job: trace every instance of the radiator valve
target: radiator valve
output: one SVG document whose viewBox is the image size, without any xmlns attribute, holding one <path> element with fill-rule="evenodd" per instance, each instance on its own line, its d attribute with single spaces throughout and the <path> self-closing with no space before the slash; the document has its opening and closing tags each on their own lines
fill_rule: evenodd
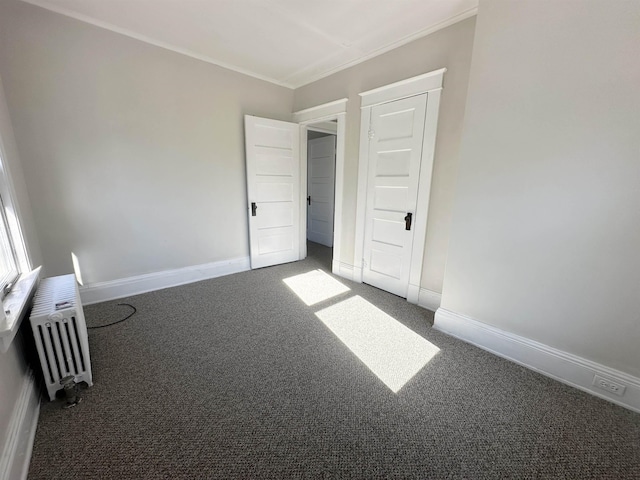
<svg viewBox="0 0 640 480">
<path fill-rule="evenodd" d="M 70 408 L 75 406 L 80 403 L 82 399 L 78 394 L 78 385 L 75 381 L 75 376 L 69 375 L 60 380 L 60 384 L 63 386 L 66 402 L 63 408 Z"/>
</svg>

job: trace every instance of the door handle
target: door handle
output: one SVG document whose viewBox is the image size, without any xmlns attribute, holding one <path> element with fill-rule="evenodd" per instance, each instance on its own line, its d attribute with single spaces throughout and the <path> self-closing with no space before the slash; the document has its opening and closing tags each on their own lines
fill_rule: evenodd
<svg viewBox="0 0 640 480">
<path fill-rule="evenodd" d="M 257 206 L 255 202 L 252 202 L 251 205 L 252 216 L 256 216 Z"/>
<path fill-rule="evenodd" d="M 409 211 L 405 217 L 404 216 L 405 224 L 405 229 L 407 230 L 411 230 L 412 218 L 412 213 L 410 212 Z"/>
<path fill-rule="evenodd" d="M 308 205 L 310 206 L 311 204 L 311 198 L 309 195 L 307 198 Z"/>
</svg>

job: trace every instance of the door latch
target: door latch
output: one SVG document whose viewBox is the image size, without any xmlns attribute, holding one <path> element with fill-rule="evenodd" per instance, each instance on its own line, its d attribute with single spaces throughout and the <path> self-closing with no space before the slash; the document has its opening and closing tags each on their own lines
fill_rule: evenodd
<svg viewBox="0 0 640 480">
<path fill-rule="evenodd" d="M 257 206 L 255 202 L 252 202 L 251 205 L 252 216 L 256 216 Z"/>
<path fill-rule="evenodd" d="M 311 204 L 311 198 L 309 195 L 307 198 L 308 205 L 310 206 Z"/>
<path fill-rule="evenodd" d="M 405 229 L 407 230 L 411 230 L 412 220 L 412 213 L 410 212 L 409 211 L 405 217 L 404 216 L 405 224 Z"/>
</svg>

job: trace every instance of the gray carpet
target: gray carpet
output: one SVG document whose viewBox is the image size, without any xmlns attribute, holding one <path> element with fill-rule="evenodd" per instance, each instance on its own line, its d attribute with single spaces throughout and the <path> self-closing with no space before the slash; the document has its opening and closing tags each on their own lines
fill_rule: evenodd
<svg viewBox="0 0 640 480">
<path fill-rule="evenodd" d="M 406 478 L 577 478 L 640 479 L 640 416 L 499 358 L 431 329 L 433 314 L 391 294 L 340 279 L 351 290 L 308 308 L 281 280 L 319 268 L 329 272 L 330 250 L 312 244 L 308 260 L 234 275 L 86 307 L 88 325 L 106 324 L 130 313 L 116 302 L 135 304 L 139 312 L 124 323 L 89 332 L 95 385 L 83 393 L 83 404 L 65 411 L 59 403 L 43 401 L 29 475 L 29 479 L 129 479 L 302 478 L 347 479 Z M 440 348 L 440 352 L 395 394 L 313 314 L 357 294 Z"/>
</svg>

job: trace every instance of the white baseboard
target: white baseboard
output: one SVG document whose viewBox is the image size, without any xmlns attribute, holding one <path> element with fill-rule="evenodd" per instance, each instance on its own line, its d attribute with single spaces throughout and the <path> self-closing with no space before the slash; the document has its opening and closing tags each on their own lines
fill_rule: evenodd
<svg viewBox="0 0 640 480">
<path fill-rule="evenodd" d="M 39 413 L 40 403 L 33 376 L 30 371 L 26 376 L 20 394 L 13 411 L 9 426 L 7 439 L 0 460 L 0 480 L 9 480 L 26 479 L 28 472 Z"/>
<path fill-rule="evenodd" d="M 414 304 L 418 304 L 419 300 L 420 287 L 409 283 L 408 286 L 407 292 L 407 296 L 406 298 L 408 302 Z"/>
<path fill-rule="evenodd" d="M 434 328 L 477 346 L 483 349 L 579 389 L 634 411 L 640 412 L 640 379 L 631 375 L 511 333 L 501 330 L 460 314 L 439 308 L 435 316 Z M 595 374 L 627 387 L 622 397 L 595 387 L 593 383 Z"/>
<path fill-rule="evenodd" d="M 441 300 L 441 294 L 424 288 L 420 288 L 417 304 L 422 307 L 428 310 L 435 312 L 440 308 Z"/>
<path fill-rule="evenodd" d="M 332 265 L 332 273 L 352 281 L 359 281 L 356 280 L 358 269 L 352 265 L 338 261 L 339 260 L 333 260 Z"/>
<path fill-rule="evenodd" d="M 80 287 L 80 293 L 83 304 L 87 305 L 176 286 L 250 270 L 250 260 L 248 256 L 239 258 L 198 265 L 110 281 L 91 284 Z"/>
</svg>

